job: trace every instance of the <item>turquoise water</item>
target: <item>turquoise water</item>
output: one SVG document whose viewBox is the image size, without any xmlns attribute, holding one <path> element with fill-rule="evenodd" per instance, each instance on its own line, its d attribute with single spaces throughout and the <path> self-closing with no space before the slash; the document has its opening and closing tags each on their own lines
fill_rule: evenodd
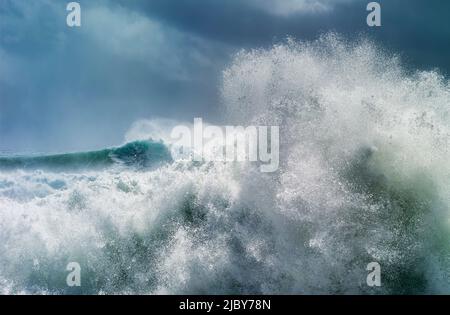
<svg viewBox="0 0 450 315">
<path fill-rule="evenodd" d="M 169 161 L 171 158 L 170 153 L 162 143 L 147 141 L 135 141 L 124 145 L 120 147 L 95 151 L 72 153 L 45 155 L 40 154 L 11 156 L 12 155 L 0 155 L 0 169 L 6 170 L 23 169 L 34 169 L 65 170 L 101 168 L 110 167 L 114 165 L 119 165 L 141 167 L 146 167 L 161 161 Z"/>
</svg>

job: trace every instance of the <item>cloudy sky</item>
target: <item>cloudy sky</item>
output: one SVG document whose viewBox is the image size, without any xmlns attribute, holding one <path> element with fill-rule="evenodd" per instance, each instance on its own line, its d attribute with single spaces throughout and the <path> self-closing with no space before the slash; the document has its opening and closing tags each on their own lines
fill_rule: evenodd
<svg viewBox="0 0 450 315">
<path fill-rule="evenodd" d="M 390 0 L 380 1 L 382 8 L 382 28 L 369 28 L 366 24 L 366 6 L 369 1 L 361 0 L 100 0 L 79 0 L 82 10 L 82 27 L 69 29 L 66 24 L 66 0 L 0 0 L 0 150 L 14 152 L 83 150 L 121 144 L 124 135 L 132 123 L 138 119 L 160 117 L 191 121 L 196 116 L 211 121 L 220 121 L 219 96 L 221 72 L 228 64 L 232 55 L 241 49 L 265 47 L 284 41 L 288 35 L 300 40 L 315 39 L 321 32 L 336 31 L 351 39 L 363 34 L 372 38 L 391 51 L 401 55 L 405 63 L 413 69 L 439 69 L 445 75 L 450 74 L 450 0 Z"/>
</svg>

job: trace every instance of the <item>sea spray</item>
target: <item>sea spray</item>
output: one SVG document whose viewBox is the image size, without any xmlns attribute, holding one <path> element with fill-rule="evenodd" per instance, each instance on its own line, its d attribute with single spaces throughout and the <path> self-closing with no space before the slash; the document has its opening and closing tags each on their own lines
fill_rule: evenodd
<svg viewBox="0 0 450 315">
<path fill-rule="evenodd" d="M 314 42 L 300 43 L 293 41 L 270 48 L 240 52 L 224 73 L 222 92 L 227 125 L 280 125 L 280 169 L 273 173 L 262 173 L 252 163 L 231 163 L 215 162 L 199 163 L 175 161 L 155 168 L 113 167 L 54 173 L 51 169 L 18 169 L 0 172 L 0 282 L 3 293 L 168 293 L 209 294 L 216 293 L 364 293 L 375 294 L 398 293 L 448 293 L 450 289 L 449 207 L 450 203 L 449 122 L 450 89 L 448 81 L 436 72 L 406 73 L 398 59 L 366 40 L 348 42 L 331 33 Z M 67 262 L 78 262 L 81 267 L 82 287 L 68 287 L 65 283 Z M 382 287 L 368 287 L 366 265 L 376 261 L 381 267 Z"/>
</svg>

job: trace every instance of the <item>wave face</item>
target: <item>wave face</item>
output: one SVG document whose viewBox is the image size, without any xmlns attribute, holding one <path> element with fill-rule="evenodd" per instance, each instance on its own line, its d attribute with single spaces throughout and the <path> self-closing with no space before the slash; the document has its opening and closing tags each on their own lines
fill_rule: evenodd
<svg viewBox="0 0 450 315">
<path fill-rule="evenodd" d="M 224 74 L 222 93 L 228 124 L 280 124 L 280 170 L 275 173 L 261 173 L 256 165 L 243 163 L 212 163 L 196 164 L 175 161 L 150 168 L 114 167 L 55 172 L 48 168 L 30 168 L 28 159 L 13 163 L 1 160 L 2 165 L 10 163 L 9 171 L 0 171 L 0 287 L 4 293 L 94 294 L 105 293 L 195 294 L 244 293 L 365 293 L 369 294 L 450 293 L 450 200 L 449 125 L 450 85 L 437 71 L 406 73 L 397 59 L 364 40 L 350 43 L 332 34 L 310 43 L 290 42 L 270 48 L 239 53 Z M 366 267 L 372 261 L 381 265 L 382 286 L 374 289 L 366 285 Z M 67 264 L 73 260 L 81 265 L 81 287 L 68 287 L 65 282 Z M 101 163 L 112 164 L 111 154 L 101 153 Z M 118 158 L 126 164 L 134 164 L 134 159 Z M 32 163 L 49 165 L 47 158 Z M 57 156 L 58 163 L 66 164 L 64 156 Z"/>
<path fill-rule="evenodd" d="M 121 147 L 96 151 L 72 153 L 48 155 L 0 157 L 0 170 L 29 169 L 42 169 L 54 171 L 58 170 L 62 171 L 82 169 L 104 168 L 116 165 L 143 167 L 147 167 L 153 164 L 163 161 L 170 161 L 171 157 L 169 150 L 163 144 L 149 141 L 136 141 L 125 144 Z"/>
</svg>

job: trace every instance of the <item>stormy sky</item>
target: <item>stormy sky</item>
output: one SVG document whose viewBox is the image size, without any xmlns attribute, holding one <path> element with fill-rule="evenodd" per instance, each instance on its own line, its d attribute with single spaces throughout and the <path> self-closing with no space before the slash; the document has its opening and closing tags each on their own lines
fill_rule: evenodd
<svg viewBox="0 0 450 315">
<path fill-rule="evenodd" d="M 66 24 L 66 0 L 0 0 L 0 151 L 19 152 L 54 152 L 92 149 L 121 144 L 125 133 L 132 123 L 139 119 L 160 117 L 191 121 L 195 117 L 220 122 L 220 89 L 221 71 L 229 64 L 231 56 L 239 50 L 270 46 L 283 41 L 289 36 L 301 40 L 310 40 L 325 32 L 335 31 L 351 39 L 363 35 L 373 39 L 392 52 L 400 54 L 405 64 L 413 69 L 438 69 L 446 76 L 450 71 L 450 2 L 445 0 L 390 0 L 378 1 L 382 8 L 382 27 L 369 28 L 366 23 L 366 0 L 79 0 L 82 10 L 82 27 L 70 29 Z"/>
</svg>

